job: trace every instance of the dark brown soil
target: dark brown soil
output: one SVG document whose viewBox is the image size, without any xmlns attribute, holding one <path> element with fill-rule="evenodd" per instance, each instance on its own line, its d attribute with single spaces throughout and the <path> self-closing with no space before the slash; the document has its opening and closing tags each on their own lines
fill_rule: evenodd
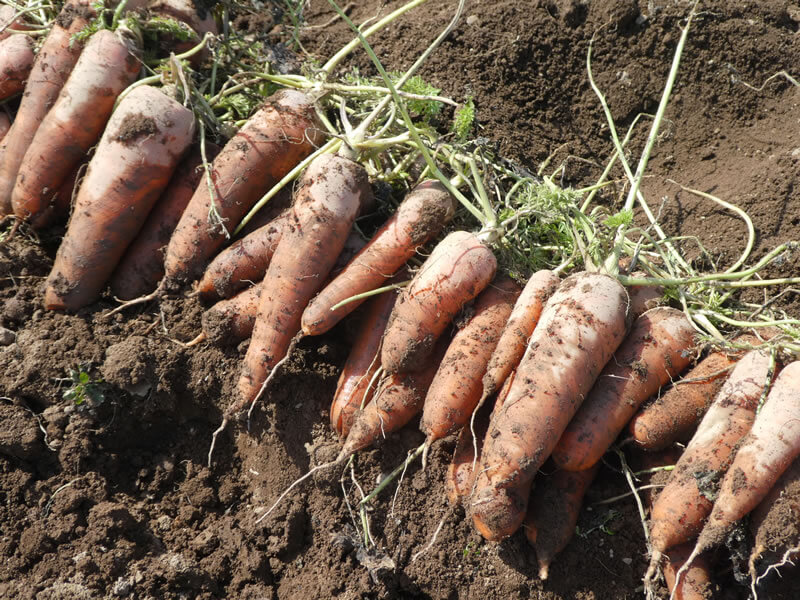
<svg viewBox="0 0 800 600">
<path fill-rule="evenodd" d="M 233 396 L 245 347 L 179 346 L 199 333 L 201 307 L 193 297 L 177 297 L 105 320 L 111 296 L 72 316 L 42 310 L 42 288 L 63 230 L 52 230 L 35 241 L 20 234 L 0 246 L 0 324 L 16 333 L 16 341 L 0 349 L 0 598 L 12 599 L 177 598 L 512 598 L 621 600 L 640 596 L 647 552 L 636 506 L 629 496 L 612 504 L 591 504 L 628 490 L 612 456 L 591 488 L 579 524 L 581 533 L 553 563 L 547 583 L 539 582 L 535 557 L 521 532 L 501 544 L 484 543 L 460 510 L 448 511 L 443 480 L 455 439 L 433 445 L 426 470 L 410 466 L 394 502 L 392 484 L 367 513 L 375 546 L 364 547 L 360 522 L 347 507 L 360 499 L 350 471 L 322 471 L 291 495 L 263 522 L 254 522 L 294 478 L 335 457 L 340 449 L 328 423 L 328 408 L 358 313 L 323 338 L 304 341 L 249 425 L 234 423 L 218 442 L 211 469 L 205 466 L 210 437 Z M 593 182 L 612 151 L 605 119 L 586 78 L 588 41 L 595 35 L 592 69 L 621 131 L 641 112 L 655 112 L 687 7 L 683 1 L 472 0 L 457 29 L 423 67 L 422 76 L 459 101 L 473 95 L 482 137 L 532 172 L 551 154 L 551 168 L 564 163 L 563 185 Z M 796 78 L 800 55 L 797 8 L 787 0 L 705 1 L 689 39 L 665 125 L 655 149 L 644 191 L 670 233 L 697 237 L 710 254 L 702 259 L 695 242 L 683 245 L 688 258 L 731 264 L 742 250 L 747 232 L 739 219 L 706 200 L 680 190 L 670 179 L 736 203 L 751 213 L 758 234 L 754 259 L 779 243 L 800 238 L 800 195 L 796 183 L 800 159 L 800 90 L 777 73 L 785 69 Z M 416 9 L 373 40 L 379 57 L 389 69 L 405 69 L 451 17 L 456 2 L 442 0 Z M 424 439 L 413 425 L 356 459 L 352 473 L 365 491 Z M 303 47 L 324 59 L 352 36 L 338 20 L 302 35 Z M 76 408 L 63 398 L 71 368 L 87 372 L 103 402 Z M 714 573 L 726 599 L 747 599 L 748 587 L 736 581 L 727 550 L 713 555 Z M 765 581 L 760 598 L 798 598 L 800 579 L 793 574 Z M 376 18 L 399 3 L 368 0 L 356 3 L 349 13 L 357 23 Z M 326 1 L 314 0 L 305 14 L 312 24 L 327 23 L 333 15 Z M 798 256 L 788 255 L 769 275 L 797 275 Z M 630 158 L 639 157 L 648 120 L 630 144 Z M 417 561 L 412 558 L 427 545 L 446 515 L 435 542 Z M 792 296 L 781 301 L 796 316 L 800 311 Z M 368 61 L 360 54 L 351 62 L 370 72 Z"/>
</svg>

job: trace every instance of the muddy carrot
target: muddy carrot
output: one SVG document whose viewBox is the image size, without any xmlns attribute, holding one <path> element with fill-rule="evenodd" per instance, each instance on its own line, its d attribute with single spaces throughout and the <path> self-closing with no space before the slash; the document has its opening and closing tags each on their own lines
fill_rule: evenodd
<svg viewBox="0 0 800 600">
<path fill-rule="evenodd" d="M 31 37 L 23 34 L 17 34 L 0 41 L 0 102 L 21 92 L 24 88 L 34 62 L 34 45 Z"/>
</svg>

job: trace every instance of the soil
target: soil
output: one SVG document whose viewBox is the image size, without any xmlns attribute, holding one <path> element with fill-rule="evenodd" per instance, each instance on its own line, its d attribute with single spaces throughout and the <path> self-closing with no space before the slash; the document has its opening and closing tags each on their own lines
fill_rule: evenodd
<svg viewBox="0 0 800 600">
<path fill-rule="evenodd" d="M 639 596 L 648 557 L 637 508 L 630 496 L 609 504 L 592 504 L 627 491 L 617 457 L 610 456 L 588 493 L 577 536 L 554 561 L 547 582 L 540 582 L 535 558 L 521 531 L 500 544 L 484 543 L 460 510 L 448 509 L 443 481 L 456 439 L 450 437 L 432 446 L 426 469 L 411 465 L 395 498 L 393 484 L 376 499 L 367 515 L 375 546 L 364 547 L 361 521 L 350 512 L 361 488 L 369 490 L 424 439 L 414 424 L 356 458 L 352 472 L 322 471 L 290 493 L 264 521 L 255 522 L 295 478 L 336 456 L 340 448 L 328 424 L 328 407 L 352 337 L 357 312 L 321 339 L 304 340 L 249 424 L 233 423 L 218 441 L 211 468 L 206 466 L 209 441 L 234 393 L 245 345 L 223 350 L 207 344 L 185 349 L 178 344 L 198 334 L 202 305 L 186 294 L 106 319 L 103 315 L 114 303 L 110 296 L 71 316 L 42 310 L 42 290 L 64 227 L 34 237 L 23 230 L 0 246 L 0 324 L 15 334 L 13 343 L 0 348 L 0 597 L 9 599 L 180 598 L 509 598 L 622 600 Z M 593 182 L 612 153 L 608 127 L 585 73 L 589 41 L 595 36 L 592 67 L 619 129 L 624 132 L 639 113 L 654 113 L 688 5 L 676 1 L 470 0 L 460 24 L 422 68 L 421 76 L 458 101 L 474 96 L 480 135 L 503 154 L 533 172 L 550 156 L 550 170 L 563 163 L 563 186 Z M 687 257 L 702 264 L 730 265 L 743 250 L 747 230 L 735 215 L 678 187 L 671 179 L 738 204 L 751 214 L 757 236 L 751 263 L 778 244 L 800 238 L 800 193 L 796 183 L 800 157 L 800 88 L 780 72 L 798 76 L 800 8 L 787 0 L 704 1 L 688 40 L 676 87 L 643 189 L 669 233 L 694 237 L 681 246 Z M 451 18 L 456 2 L 442 0 L 414 10 L 373 39 L 379 57 L 389 69 L 405 69 Z M 313 0 L 305 13 L 310 25 L 325 25 L 300 32 L 304 49 L 324 59 L 352 36 L 323 0 Z M 745 599 L 749 592 L 729 554 L 749 556 L 736 547 L 713 554 L 714 576 L 724 599 Z M 759 588 L 761 598 L 797 598 L 800 580 L 794 573 L 781 579 L 771 574 Z M 367 0 L 353 4 L 348 14 L 357 22 L 377 18 L 399 3 Z M 797 274 L 798 256 L 789 253 L 766 276 Z M 642 150 L 648 119 L 637 128 L 628 150 L 633 163 Z M 800 314 L 793 295 L 777 300 L 791 314 Z M 80 390 L 70 378 L 71 368 L 90 377 Z M 372 70 L 361 53 L 344 66 Z M 85 392 L 80 407 L 63 396 L 69 390 Z M 606 199 L 618 203 L 622 188 Z"/>
</svg>

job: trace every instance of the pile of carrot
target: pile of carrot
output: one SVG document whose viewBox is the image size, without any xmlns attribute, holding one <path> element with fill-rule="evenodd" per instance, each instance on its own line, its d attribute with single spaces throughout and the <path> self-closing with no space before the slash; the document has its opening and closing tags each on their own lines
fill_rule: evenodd
<svg viewBox="0 0 800 600">
<path fill-rule="evenodd" d="M 100 29 L 84 42 L 75 39 L 97 15 L 88 0 L 69 0 L 35 57 L 29 37 L 11 32 L 26 25 L 22 20 L 0 34 L 3 79 L 0 83 L 0 100 L 25 90 L 10 131 L 0 112 L 0 213 L 39 228 L 72 213 L 43 294 L 47 309 L 77 311 L 95 302 L 109 284 L 115 296 L 134 303 L 191 284 L 203 300 L 214 303 L 203 316 L 201 335 L 186 346 L 203 342 L 248 344 L 236 392 L 213 439 L 229 421 L 252 409 L 301 338 L 325 334 L 346 317 L 361 319 L 360 329 L 331 401 L 330 422 L 343 444 L 338 464 L 417 419 L 424 437 L 423 465 L 430 446 L 449 436 L 459 436 L 447 478 L 448 495 L 487 540 L 500 540 L 523 528 L 546 579 L 555 556 L 568 545 L 584 498 L 605 454 L 622 438 L 649 452 L 689 441 L 664 489 L 652 498 L 649 525 L 651 563 L 644 580 L 651 590 L 662 568 L 674 596 L 690 598 L 695 587 L 710 586 L 702 553 L 722 543 L 734 524 L 756 508 L 756 545 L 750 565 L 755 582 L 762 555 L 782 553 L 766 542 L 776 506 L 797 511 L 797 468 L 800 452 L 800 361 L 781 367 L 760 336 L 742 336 L 736 343 L 751 350 L 702 352 L 694 326 L 682 310 L 649 304 L 660 295 L 648 288 L 626 289 L 614 275 L 592 269 L 562 277 L 559 269 L 534 272 L 523 287 L 502 273 L 486 232 L 450 231 L 436 245 L 457 207 L 450 188 L 434 179 L 419 182 L 365 245 L 352 226 L 375 202 L 368 174 L 346 145 L 337 153 L 317 152 L 324 138 L 315 96 L 286 88 L 269 97 L 221 148 L 195 142 L 198 126 L 185 90 L 136 84 L 142 70 L 140 38 L 124 26 Z M 233 231 L 256 203 L 306 159 L 308 163 L 291 193 L 287 190 L 260 213 L 261 224 L 232 243 Z M 215 31 L 214 19 L 178 2 L 147 2 L 148 9 L 174 18 L 199 35 Z M 784 554 L 795 556 L 800 539 L 784 539 Z M 2 7 L 0 25 L 13 17 Z"/>
</svg>

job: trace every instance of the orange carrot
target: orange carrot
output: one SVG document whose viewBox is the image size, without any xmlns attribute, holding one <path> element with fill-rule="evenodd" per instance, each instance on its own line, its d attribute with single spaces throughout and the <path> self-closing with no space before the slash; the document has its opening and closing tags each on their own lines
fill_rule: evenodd
<svg viewBox="0 0 800 600">
<path fill-rule="evenodd" d="M 207 339 L 212 343 L 220 346 L 227 345 L 235 345 L 250 337 L 256 320 L 261 293 L 261 284 L 256 284 L 227 299 L 221 300 L 203 313 L 202 324 L 203 339 Z"/>
<path fill-rule="evenodd" d="M 688 372 L 682 380 L 675 382 L 671 388 L 641 409 L 631 420 L 628 429 L 637 445 L 647 450 L 652 451 L 663 449 L 676 441 L 688 438 L 728 376 L 735 361 L 742 353 L 737 352 L 720 351 L 710 353 Z M 747 335 L 740 337 L 738 341 L 747 344 L 759 343 L 756 337 Z"/>
<path fill-rule="evenodd" d="M 98 297 L 115 266 L 143 223 L 156 200 L 166 186 L 182 155 L 191 143 L 195 125 L 192 112 L 154 87 L 142 86 L 135 89 L 122 101 L 109 122 L 78 193 L 67 233 L 58 252 L 45 289 L 45 308 L 76 310 L 92 302 Z"/>
<path fill-rule="evenodd" d="M 116 31 L 102 30 L 94 34 L 87 43 L 69 77 L 63 86 L 56 101 L 39 126 L 21 162 L 12 194 L 13 212 L 21 219 L 32 219 L 46 209 L 69 175 L 92 146 L 96 144 L 107 122 L 118 94 L 134 81 L 141 67 L 133 43 L 125 37 L 125 31 L 121 28 Z"/>
<path fill-rule="evenodd" d="M 407 373 L 391 373 L 382 381 L 371 402 L 354 415 L 352 426 L 337 460 L 339 462 L 360 450 L 370 446 L 390 433 L 398 430 L 408 423 L 421 411 L 427 391 L 447 347 L 448 340 L 443 337 L 436 344 L 425 367 L 417 372 Z"/>
<path fill-rule="evenodd" d="M 238 385 L 239 396 L 224 414 L 226 419 L 250 406 L 257 397 L 268 375 L 285 356 L 292 340 L 300 330 L 301 315 L 312 296 L 319 290 L 343 246 L 362 203 L 362 198 L 371 193 L 365 170 L 357 164 L 343 157 L 331 155 L 321 155 L 312 162 L 304 173 L 291 212 L 290 219 L 272 258 L 263 283 L 259 312 Z"/>
<path fill-rule="evenodd" d="M 315 123 L 313 101 L 302 92 L 287 89 L 276 92 L 227 143 L 211 165 L 212 197 L 206 177 L 201 181 L 181 218 L 167 247 L 165 263 L 165 276 L 168 283 L 183 283 L 193 280 L 199 276 L 211 258 L 226 241 L 228 229 L 232 229 L 261 197 L 266 192 L 312 151 L 320 135 Z"/>
<path fill-rule="evenodd" d="M 540 270 L 532 275 L 520 295 L 513 309 L 490 360 L 483 381 L 483 396 L 488 397 L 501 387 L 511 371 L 518 365 L 539 319 L 545 303 L 559 285 L 560 280 L 557 274 L 548 270 Z"/>
<path fill-rule="evenodd" d="M 34 47 L 32 38 L 24 34 L 17 34 L 0 41 L 0 101 L 11 97 L 21 92 L 24 88 L 34 61 Z"/>
<path fill-rule="evenodd" d="M 658 306 L 662 301 L 664 294 L 664 290 L 659 286 L 629 286 L 627 289 L 630 299 L 631 304 L 630 311 L 634 319 L 638 317 L 645 312 Z M 642 272 L 633 272 L 630 277 L 646 277 L 646 274 Z"/>
<path fill-rule="evenodd" d="M 645 581 L 651 580 L 662 554 L 673 547 L 691 540 L 699 533 L 710 512 L 720 479 L 727 470 L 738 444 L 751 428 L 757 404 L 769 379 L 770 358 L 767 352 L 755 350 L 748 353 L 739 361 L 719 391 L 691 441 L 677 463 L 667 483 L 655 500 L 651 511 L 650 540 L 653 556 Z"/>
<path fill-rule="evenodd" d="M 523 526 L 528 540 L 535 550 L 539 568 L 539 578 L 545 581 L 548 577 L 550 565 L 556 554 L 562 551 L 573 537 L 585 494 L 595 477 L 599 468 L 599 463 L 585 470 L 574 472 L 563 470 L 557 470 L 549 475 L 540 475 L 536 480 L 535 488 Z"/>
<path fill-rule="evenodd" d="M 718 588 L 714 585 L 711 576 L 710 564 L 705 556 L 700 556 L 694 561 L 681 582 L 680 587 L 675 591 L 676 573 L 685 563 L 692 549 L 691 544 L 684 544 L 671 549 L 666 557 L 666 563 L 663 570 L 668 590 L 673 593 L 675 600 L 711 600 L 717 597 Z"/>
<path fill-rule="evenodd" d="M 207 3 L 200 0 L 150 0 L 145 3 L 148 10 L 157 15 L 171 18 L 191 30 L 201 38 L 207 33 L 216 35 L 218 31 L 215 19 L 209 9 L 214 3 Z M 192 48 L 200 40 L 194 39 L 180 41 L 172 33 L 159 32 L 155 50 L 168 49 L 158 54 L 160 56 L 164 55 L 168 57 L 170 52 L 179 54 Z M 194 66 L 199 66 L 208 55 L 208 51 L 205 47 L 201 52 L 192 56 L 190 60 Z"/>
<path fill-rule="evenodd" d="M 168 186 L 156 203 L 135 239 L 127 249 L 111 280 L 111 286 L 114 296 L 121 299 L 132 299 L 154 290 L 164 275 L 164 251 L 174 230 L 195 190 L 204 177 L 201 152 L 199 148 L 195 148 L 177 167 Z M 219 149 L 216 145 L 207 143 L 206 151 L 209 159 L 216 155 Z"/>
<path fill-rule="evenodd" d="M 74 0 L 66 3 L 55 20 L 51 29 L 37 54 L 16 115 L 13 130 L 4 141 L 5 150 L 0 161 L 0 213 L 8 213 L 12 212 L 11 197 L 19 168 L 25 154 L 40 124 L 58 96 L 67 78 L 76 64 L 83 44 L 71 41 L 71 36 L 80 31 L 86 26 L 94 15 L 88 0 Z"/>
<path fill-rule="evenodd" d="M 404 288 L 394 308 L 384 339 L 381 359 L 383 368 L 390 373 L 404 372 L 422 368 L 435 343 L 464 304 L 477 296 L 493 278 L 498 264 L 490 249 L 473 234 L 461 230 L 450 234 L 438 244 L 408 287 Z"/>
<path fill-rule="evenodd" d="M 493 419 L 485 441 L 471 509 L 474 525 L 486 539 L 497 540 L 512 534 L 520 525 L 525 515 L 531 481 L 550 453 L 602 369 L 624 338 L 629 324 L 627 293 L 615 278 L 596 273 L 584 272 L 566 278 L 547 303 L 519 366 L 507 399 Z"/>
<path fill-rule="evenodd" d="M 76 196 L 82 180 L 86 173 L 88 166 L 88 160 L 80 163 L 67 178 L 49 206 L 30 221 L 31 226 L 37 229 L 42 229 L 58 221 L 66 221 L 69 216 L 73 201 Z"/>
<path fill-rule="evenodd" d="M 425 400 L 420 428 L 426 435 L 426 446 L 445 436 L 455 432 L 466 424 L 479 401 L 483 389 L 482 379 L 490 359 L 521 290 L 515 282 L 507 277 L 501 277 L 488 286 L 476 299 L 473 307 L 467 310 L 469 317 L 453 338 L 430 387 Z"/>
<path fill-rule="evenodd" d="M 352 301 L 332 311 L 335 305 L 352 296 L 375 289 L 385 284 L 406 261 L 413 256 L 417 249 L 437 235 L 454 214 L 455 205 L 452 197 L 439 182 L 429 180 L 418 185 L 400 205 L 395 213 L 381 228 L 364 248 L 345 268 L 309 305 L 303 315 L 302 324 L 304 335 L 319 335 L 329 330 L 345 316 L 357 308 L 363 301 Z"/>
<path fill-rule="evenodd" d="M 552 454 L 554 462 L 561 468 L 572 471 L 588 469 L 599 461 L 642 403 L 687 367 L 691 360 L 691 349 L 694 345 L 694 329 L 683 312 L 669 307 L 658 307 L 644 313 L 634 323 L 631 332 L 603 370 L 595 384 L 562 435 Z"/>
<path fill-rule="evenodd" d="M 372 380 L 380 365 L 379 351 L 382 338 L 397 295 L 394 291 L 388 291 L 369 301 L 362 319 L 359 331 L 337 384 L 337 388 L 331 405 L 330 414 L 331 425 L 341 439 L 348 436 L 356 411 L 370 402 L 374 394 L 375 387 Z"/>
<path fill-rule="evenodd" d="M 452 461 L 449 466 L 445 481 L 446 493 L 451 504 L 455 505 L 460 503 L 471 494 L 475 480 L 476 452 L 480 454 L 489 424 L 490 419 L 481 419 L 479 414 L 474 427 L 475 435 L 473 439 L 472 427 L 463 427 L 459 433 Z M 512 371 L 506 379 L 496 398 L 493 413 L 501 407 L 507 396 L 516 371 Z"/>
<path fill-rule="evenodd" d="M 721 543 L 736 523 L 760 503 L 782 474 L 800 453 L 800 404 L 796 401 L 800 393 L 800 360 L 785 367 L 777 377 L 765 402 L 757 415 L 750 431 L 744 439 L 723 479 L 709 519 L 699 536 L 694 549 L 682 571 L 687 569 L 697 555 Z"/>
<path fill-rule="evenodd" d="M 253 281 L 258 281 L 263 278 L 286 225 L 290 222 L 292 212 L 288 209 L 268 224 L 235 242 L 215 257 L 208 266 L 195 288 L 204 299 L 227 298 Z"/>
</svg>

